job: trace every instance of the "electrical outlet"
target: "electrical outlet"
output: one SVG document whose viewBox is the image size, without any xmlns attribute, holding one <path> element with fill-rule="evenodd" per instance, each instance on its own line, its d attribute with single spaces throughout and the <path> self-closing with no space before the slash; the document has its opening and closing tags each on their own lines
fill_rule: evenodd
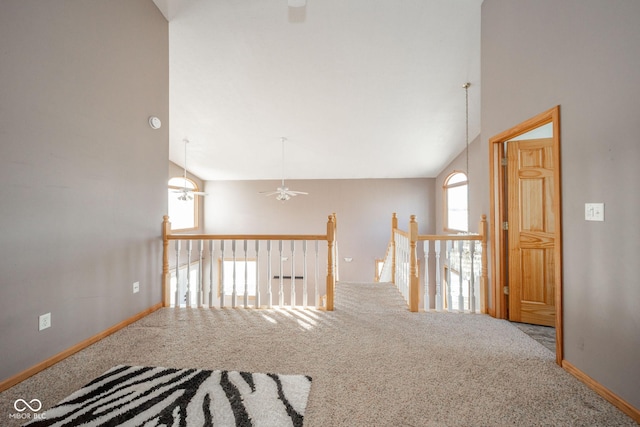
<svg viewBox="0 0 640 427">
<path fill-rule="evenodd" d="M 51 313 L 47 313 L 40 316 L 39 317 L 39 330 L 41 331 L 50 327 L 51 327 Z"/>
<path fill-rule="evenodd" d="M 140 289 L 139 290 L 140 286 L 140 285 L 138 281 L 137 281 L 133 283 L 133 293 L 138 293 Z"/>
</svg>

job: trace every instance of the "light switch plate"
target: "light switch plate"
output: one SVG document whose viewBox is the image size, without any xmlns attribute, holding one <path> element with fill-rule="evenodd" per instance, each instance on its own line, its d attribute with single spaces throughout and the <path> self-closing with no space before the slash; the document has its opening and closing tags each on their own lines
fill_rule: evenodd
<svg viewBox="0 0 640 427">
<path fill-rule="evenodd" d="M 585 221 L 604 221 L 604 203 L 585 203 Z"/>
</svg>

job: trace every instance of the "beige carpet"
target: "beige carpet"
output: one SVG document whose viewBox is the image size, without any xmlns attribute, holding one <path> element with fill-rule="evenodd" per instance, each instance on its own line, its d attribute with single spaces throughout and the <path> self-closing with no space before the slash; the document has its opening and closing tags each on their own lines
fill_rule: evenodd
<svg viewBox="0 0 640 427">
<path fill-rule="evenodd" d="M 445 313 L 409 313 L 397 291 L 389 284 L 341 284 L 337 287 L 336 312 L 325 312 L 312 310 L 162 309 L 49 369 L 0 394 L 0 426 L 20 425 L 8 417 L 17 398 L 39 398 L 47 409 L 101 373 L 119 364 L 230 370 L 310 375 L 313 379 L 305 420 L 307 426 L 636 426 L 635 422 L 555 364 L 553 353 L 508 322 L 481 315 Z"/>
</svg>

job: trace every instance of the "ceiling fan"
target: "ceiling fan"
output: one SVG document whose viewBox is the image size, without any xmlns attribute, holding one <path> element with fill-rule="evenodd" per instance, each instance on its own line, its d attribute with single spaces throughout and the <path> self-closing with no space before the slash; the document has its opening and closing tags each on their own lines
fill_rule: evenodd
<svg viewBox="0 0 640 427">
<path fill-rule="evenodd" d="M 291 190 L 285 186 L 284 171 L 284 144 L 287 139 L 285 137 L 281 137 L 282 147 L 282 177 L 281 186 L 274 191 L 267 191 L 259 192 L 259 194 L 263 194 L 268 197 L 269 196 L 276 196 L 276 200 L 279 200 L 283 202 L 288 200 L 298 195 L 308 195 L 309 193 L 301 191 L 297 191 Z"/>
<path fill-rule="evenodd" d="M 187 179 L 187 145 L 190 141 L 186 137 L 183 141 L 185 145 L 184 166 L 184 176 L 183 174 L 184 182 L 183 187 L 178 187 L 173 190 L 174 193 L 178 193 L 179 195 L 177 198 L 182 201 L 188 201 L 193 200 L 195 195 L 200 196 L 205 196 L 208 194 L 204 192 L 194 191 L 194 189 Z"/>
</svg>

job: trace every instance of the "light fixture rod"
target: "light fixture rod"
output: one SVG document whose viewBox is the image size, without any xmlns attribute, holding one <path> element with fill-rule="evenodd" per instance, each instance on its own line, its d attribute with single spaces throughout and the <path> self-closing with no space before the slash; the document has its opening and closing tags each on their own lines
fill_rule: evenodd
<svg viewBox="0 0 640 427">
<path fill-rule="evenodd" d="M 469 99 L 468 90 L 471 85 L 471 82 L 467 82 L 462 86 L 465 90 L 465 128 L 466 132 L 465 139 L 466 144 L 465 147 L 466 165 L 467 185 L 467 228 L 468 230 L 470 217 L 469 202 L 470 181 L 469 168 L 469 103 Z"/>
<path fill-rule="evenodd" d="M 190 141 L 186 138 L 183 139 L 184 145 L 184 188 L 187 188 L 187 145 L 189 142 Z"/>
<path fill-rule="evenodd" d="M 281 137 L 281 141 L 282 145 L 281 149 L 282 159 L 282 176 L 281 187 L 284 188 L 285 172 L 285 148 L 284 146 L 287 139 L 286 137 Z"/>
</svg>

